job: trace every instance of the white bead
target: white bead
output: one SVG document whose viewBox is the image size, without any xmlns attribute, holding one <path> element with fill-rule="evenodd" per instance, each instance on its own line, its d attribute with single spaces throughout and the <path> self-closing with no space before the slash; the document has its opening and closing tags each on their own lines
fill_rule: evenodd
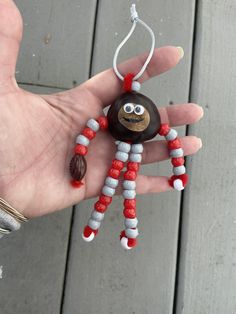
<svg viewBox="0 0 236 314">
<path fill-rule="evenodd" d="M 101 224 L 101 222 L 91 219 L 89 219 L 88 224 L 88 226 L 94 230 L 100 229 L 99 228 Z"/>
<path fill-rule="evenodd" d="M 185 166 L 181 165 L 183 166 L 173 167 L 173 171 L 174 175 L 181 175 L 185 173 L 186 171 L 186 170 Z"/>
<path fill-rule="evenodd" d="M 123 183 L 123 188 L 126 190 L 135 190 L 136 186 L 136 182 L 134 181 L 128 180 L 124 180 Z"/>
<path fill-rule="evenodd" d="M 118 180 L 111 177 L 107 177 L 105 181 L 105 184 L 109 187 L 115 189 L 118 185 L 119 181 Z"/>
<path fill-rule="evenodd" d="M 168 142 L 169 141 L 176 139 L 176 138 L 178 134 L 176 130 L 174 129 L 170 129 L 169 133 L 165 136 L 165 138 Z"/>
<path fill-rule="evenodd" d="M 135 238 L 139 235 L 138 230 L 139 229 L 127 229 L 126 228 L 125 233 L 128 238 Z"/>
<path fill-rule="evenodd" d="M 83 145 L 84 146 L 88 146 L 90 142 L 88 138 L 83 135 L 78 135 L 76 139 L 76 143 L 79 144 Z"/>
<path fill-rule="evenodd" d="M 94 239 L 95 235 L 94 232 L 92 232 L 89 237 L 85 237 L 83 233 L 82 236 L 83 239 L 85 240 L 83 241 L 90 242 Z"/>
<path fill-rule="evenodd" d="M 104 213 L 101 213 L 95 210 L 94 210 L 91 215 L 91 218 L 94 220 L 99 221 L 99 222 L 103 220 L 104 216 Z"/>
<path fill-rule="evenodd" d="M 128 244 L 128 239 L 126 237 L 122 237 L 120 241 L 121 243 L 121 245 L 124 249 L 129 250 L 133 248 L 131 247 L 129 247 Z"/>
<path fill-rule="evenodd" d="M 131 153 L 130 156 L 130 161 L 140 163 L 142 159 L 142 155 L 141 154 Z"/>
<path fill-rule="evenodd" d="M 183 180 L 177 179 L 176 180 L 175 179 L 173 183 L 174 189 L 175 189 L 179 191 L 183 190 L 184 188 L 182 181 Z"/>
<path fill-rule="evenodd" d="M 117 149 L 119 149 L 117 150 L 125 153 L 128 153 L 130 151 L 131 147 L 131 145 L 127 143 L 123 142 L 120 142 L 118 145 Z"/>
<path fill-rule="evenodd" d="M 107 196 L 112 197 L 115 193 L 115 189 L 109 187 L 105 185 L 102 190 L 102 193 Z"/>
<path fill-rule="evenodd" d="M 95 132 L 97 132 L 98 131 L 100 127 L 98 122 L 96 120 L 92 119 L 91 119 L 87 121 L 87 126 L 93 130 Z"/>
<path fill-rule="evenodd" d="M 124 199 L 134 199 L 136 195 L 136 192 L 133 190 L 125 190 L 124 189 L 123 194 Z"/>
<path fill-rule="evenodd" d="M 136 91 L 136 92 L 140 91 L 141 87 L 141 84 L 137 81 L 133 81 L 132 84 L 132 88 L 131 86 L 132 91 Z"/>
<path fill-rule="evenodd" d="M 131 152 L 134 153 L 139 154 L 143 152 L 143 145 L 141 144 L 132 144 L 131 148 Z"/>
<path fill-rule="evenodd" d="M 125 219 L 124 223 L 126 228 L 136 228 L 138 224 L 138 219 L 136 218 L 132 218 L 134 219 Z"/>
<path fill-rule="evenodd" d="M 115 157 L 116 159 L 120 161 L 125 162 L 128 160 L 128 154 L 124 152 L 118 151 L 117 150 Z"/>
<path fill-rule="evenodd" d="M 178 157 L 182 157 L 183 155 L 183 149 L 181 148 L 176 149 L 170 150 L 169 154 L 171 158 L 172 157 L 177 158 Z"/>
</svg>

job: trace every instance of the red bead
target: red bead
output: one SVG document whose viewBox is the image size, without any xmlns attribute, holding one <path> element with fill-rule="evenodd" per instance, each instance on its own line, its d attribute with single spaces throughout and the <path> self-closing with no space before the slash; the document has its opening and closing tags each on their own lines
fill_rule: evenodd
<svg viewBox="0 0 236 314">
<path fill-rule="evenodd" d="M 165 136 L 169 133 L 170 129 L 169 125 L 167 124 L 161 124 L 161 126 L 158 132 L 161 136 Z"/>
<path fill-rule="evenodd" d="M 98 230 L 94 230 L 88 226 L 87 225 L 84 229 L 83 234 L 87 239 L 93 232 L 95 235 L 98 233 Z"/>
<path fill-rule="evenodd" d="M 78 154 L 83 156 L 87 154 L 88 150 L 86 146 L 79 144 L 76 145 L 74 150 L 75 154 Z"/>
<path fill-rule="evenodd" d="M 177 138 L 171 141 L 168 141 L 168 148 L 169 150 L 181 148 L 181 142 L 179 138 Z"/>
<path fill-rule="evenodd" d="M 120 171 L 116 169 L 111 168 L 108 172 L 108 176 L 109 176 L 115 179 L 118 179 L 120 175 Z"/>
<path fill-rule="evenodd" d="M 97 201 L 94 206 L 97 211 L 103 213 L 106 211 L 107 207 L 108 206 L 101 203 L 102 202 Z"/>
<path fill-rule="evenodd" d="M 137 244 L 137 239 L 135 238 L 128 238 L 128 244 L 127 242 L 128 247 L 132 247 L 132 248 L 136 246 Z"/>
<path fill-rule="evenodd" d="M 124 167 L 124 162 L 114 159 L 112 162 L 112 168 L 118 170 L 122 170 Z"/>
<path fill-rule="evenodd" d="M 124 207 L 130 209 L 135 209 L 136 207 L 136 199 L 125 199 L 124 202 Z"/>
<path fill-rule="evenodd" d="M 120 236 L 120 240 L 124 237 L 126 237 L 125 230 L 123 230 L 122 232 L 121 230 Z"/>
<path fill-rule="evenodd" d="M 136 179 L 137 175 L 138 174 L 134 171 L 129 170 L 125 172 L 124 175 L 124 179 L 126 180 L 130 180 L 134 181 Z"/>
<path fill-rule="evenodd" d="M 111 204 L 112 200 L 112 197 L 107 196 L 103 195 L 102 194 L 99 198 L 99 202 L 102 204 L 107 205 Z"/>
<path fill-rule="evenodd" d="M 123 212 L 123 216 L 124 214 L 125 218 L 129 218 L 132 219 L 136 217 L 136 211 L 133 209 L 129 208 L 125 208 Z"/>
<path fill-rule="evenodd" d="M 97 121 L 98 121 L 99 124 L 101 129 L 104 130 L 108 128 L 108 121 L 106 117 L 99 117 Z"/>
<path fill-rule="evenodd" d="M 132 89 L 132 85 L 133 79 L 135 75 L 134 73 L 127 73 L 129 74 L 125 75 L 123 83 L 123 88 L 126 92 L 130 92 Z"/>
<path fill-rule="evenodd" d="M 171 162 L 174 167 L 177 167 L 183 165 L 185 161 L 183 157 L 175 157 L 177 158 L 173 158 L 172 157 Z"/>
<path fill-rule="evenodd" d="M 77 188 L 79 188 L 84 185 L 81 181 L 71 180 L 71 183 L 72 187 Z"/>
<path fill-rule="evenodd" d="M 138 172 L 139 168 L 139 163 L 135 162 L 128 162 L 127 165 L 127 169 L 133 171 Z"/>
<path fill-rule="evenodd" d="M 96 131 L 95 133 L 92 129 L 88 128 L 85 128 L 82 133 L 82 134 L 90 140 L 92 140 L 96 135 Z"/>
<path fill-rule="evenodd" d="M 188 175 L 186 174 L 181 174 L 183 175 L 174 176 L 176 175 L 171 176 L 171 178 L 169 180 L 169 184 L 172 188 L 173 186 L 173 184 L 176 179 L 178 179 L 182 180 L 183 186 L 185 187 L 187 185 L 188 181 Z"/>
</svg>

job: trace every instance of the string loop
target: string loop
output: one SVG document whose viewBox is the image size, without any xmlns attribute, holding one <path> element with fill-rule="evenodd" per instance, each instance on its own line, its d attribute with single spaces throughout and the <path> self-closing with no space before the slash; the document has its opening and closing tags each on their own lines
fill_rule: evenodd
<svg viewBox="0 0 236 314">
<path fill-rule="evenodd" d="M 123 81 L 125 79 L 124 78 L 119 71 L 117 67 L 117 60 L 119 53 L 121 49 L 129 39 L 133 33 L 136 27 L 137 23 L 138 23 L 142 26 L 147 29 L 147 30 L 150 34 L 152 42 L 151 45 L 150 51 L 148 56 L 140 71 L 134 76 L 133 80 L 137 80 L 138 79 L 142 76 L 148 65 L 153 55 L 155 47 L 155 36 L 153 31 L 145 22 L 140 19 L 136 10 L 136 7 L 133 3 L 130 9 L 131 16 L 132 26 L 129 32 L 125 38 L 122 41 L 117 48 L 114 55 L 113 62 L 113 67 L 116 74 L 119 79 Z"/>
</svg>

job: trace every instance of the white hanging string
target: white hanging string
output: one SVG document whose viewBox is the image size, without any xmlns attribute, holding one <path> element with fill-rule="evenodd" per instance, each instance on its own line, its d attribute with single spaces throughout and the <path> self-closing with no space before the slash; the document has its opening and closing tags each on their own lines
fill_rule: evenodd
<svg viewBox="0 0 236 314">
<path fill-rule="evenodd" d="M 136 80 L 141 77 L 144 72 L 146 69 L 153 55 L 155 47 L 155 36 L 153 30 L 143 21 L 138 17 L 138 14 L 136 10 L 135 4 L 132 4 L 131 9 L 130 7 L 132 26 L 128 34 L 127 35 L 119 45 L 116 50 L 114 55 L 113 62 L 113 67 L 115 72 L 119 79 L 123 81 L 125 79 L 124 78 L 119 71 L 117 67 L 117 61 L 118 55 L 121 49 L 124 45 L 129 39 L 133 33 L 138 22 L 140 24 L 147 29 L 150 34 L 152 42 L 151 44 L 151 48 L 148 56 L 144 64 L 141 69 L 135 76 L 132 80 Z"/>
</svg>

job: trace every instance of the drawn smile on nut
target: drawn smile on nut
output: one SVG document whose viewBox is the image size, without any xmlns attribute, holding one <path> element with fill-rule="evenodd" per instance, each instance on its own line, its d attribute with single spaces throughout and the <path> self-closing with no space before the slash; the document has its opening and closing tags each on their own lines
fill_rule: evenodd
<svg viewBox="0 0 236 314">
<path fill-rule="evenodd" d="M 118 119 L 120 123 L 128 129 L 132 131 L 141 132 L 145 130 L 148 126 L 150 122 L 150 116 L 148 112 L 145 107 L 139 104 L 130 103 L 126 103 L 125 105 L 121 107 L 118 113 Z"/>
</svg>

